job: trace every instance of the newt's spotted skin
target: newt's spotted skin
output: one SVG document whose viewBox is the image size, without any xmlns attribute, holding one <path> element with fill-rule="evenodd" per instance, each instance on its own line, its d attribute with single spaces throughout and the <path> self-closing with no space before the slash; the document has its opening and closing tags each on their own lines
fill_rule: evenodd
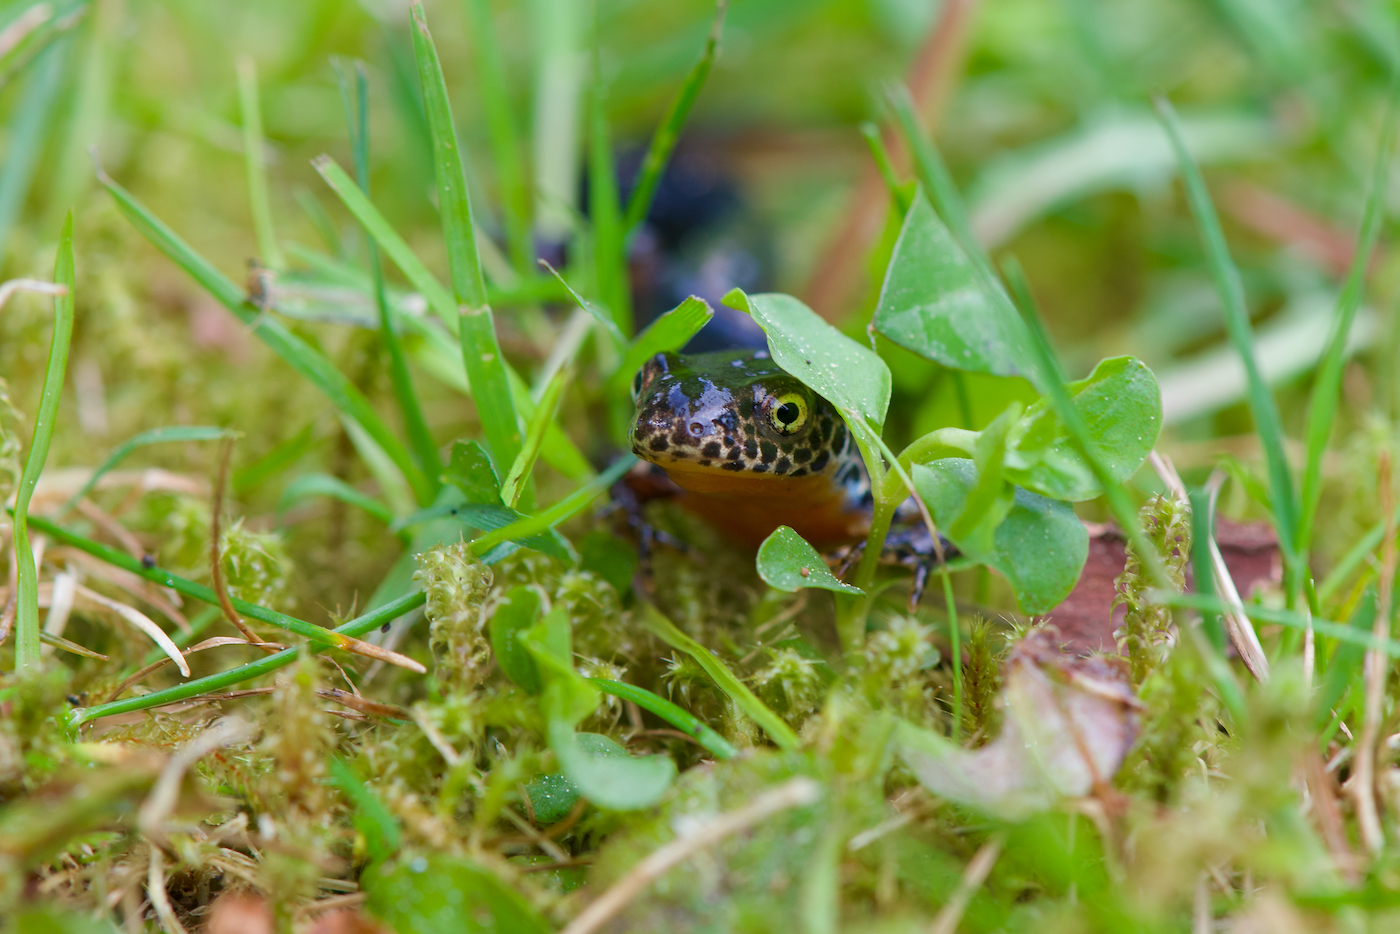
<svg viewBox="0 0 1400 934">
<path fill-rule="evenodd" d="M 636 412 L 631 431 L 631 447 L 638 456 L 661 468 L 683 492 L 681 504 L 736 539 L 756 547 L 780 525 L 788 525 L 820 549 L 863 541 L 869 529 L 871 504 L 868 479 L 858 450 L 834 407 L 774 364 L 766 351 L 738 350 L 689 355 L 659 354 L 642 367 L 632 383 Z"/>
</svg>

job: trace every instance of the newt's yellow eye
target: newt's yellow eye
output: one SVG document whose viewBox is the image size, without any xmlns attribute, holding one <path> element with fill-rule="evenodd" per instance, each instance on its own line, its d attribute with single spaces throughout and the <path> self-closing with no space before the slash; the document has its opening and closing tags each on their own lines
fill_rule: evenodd
<svg viewBox="0 0 1400 934">
<path fill-rule="evenodd" d="M 809 407 L 805 398 L 797 392 L 790 392 L 775 396 L 769 409 L 769 416 L 773 426 L 779 433 L 786 435 L 793 434 L 802 428 L 808 418 Z"/>
</svg>

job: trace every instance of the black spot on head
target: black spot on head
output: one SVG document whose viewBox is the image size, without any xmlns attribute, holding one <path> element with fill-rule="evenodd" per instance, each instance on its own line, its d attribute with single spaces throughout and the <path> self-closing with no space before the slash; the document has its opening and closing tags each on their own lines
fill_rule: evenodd
<svg viewBox="0 0 1400 934">
<path fill-rule="evenodd" d="M 812 451 L 806 447 L 796 447 L 792 452 L 792 457 L 795 462 L 799 464 L 805 463 L 811 459 L 812 455 Z"/>
<path fill-rule="evenodd" d="M 830 452 L 824 449 L 809 465 L 811 471 L 815 473 L 824 469 L 830 459 Z"/>
<path fill-rule="evenodd" d="M 712 461 L 708 458 L 704 458 L 698 462 L 700 466 L 704 467 L 708 467 L 712 465 Z"/>
<path fill-rule="evenodd" d="M 762 463 L 753 465 L 750 469 L 753 473 L 762 473 L 767 472 L 768 468 L 767 464 Z"/>
<path fill-rule="evenodd" d="M 790 476 L 794 477 L 803 476 L 807 475 L 808 471 L 806 467 L 798 467 L 791 472 Z"/>
<path fill-rule="evenodd" d="M 722 469 L 733 471 L 740 471 L 745 469 L 745 466 L 741 463 L 731 460 L 721 465 Z"/>
<path fill-rule="evenodd" d="M 778 459 L 778 460 L 774 466 L 775 473 L 784 474 L 791 470 L 792 464 L 788 457 L 783 457 Z"/>
<path fill-rule="evenodd" d="M 767 464 L 771 463 L 777 457 L 777 446 L 771 442 L 765 441 L 760 443 L 759 447 L 761 452 L 763 462 Z"/>
<path fill-rule="evenodd" d="M 707 457 L 718 457 L 720 454 L 720 443 L 717 441 L 713 441 L 706 444 L 702 449 L 702 453 Z"/>
<path fill-rule="evenodd" d="M 750 458 L 756 458 L 758 455 L 759 446 L 757 442 L 753 440 L 748 440 L 744 446 L 744 453 Z"/>
<path fill-rule="evenodd" d="M 669 443 L 665 437 L 657 436 L 652 438 L 648 445 L 649 449 L 656 452 L 661 452 L 669 449 Z"/>
<path fill-rule="evenodd" d="M 751 423 L 746 423 L 744 427 L 745 434 L 747 438 L 751 439 L 756 436 L 756 427 Z"/>
<path fill-rule="evenodd" d="M 672 433 L 671 438 L 672 443 L 679 447 L 696 447 L 696 440 L 689 435 L 685 428 L 679 428 Z"/>
<path fill-rule="evenodd" d="M 743 452 L 737 445 L 729 450 L 726 455 L 727 460 L 733 462 L 738 461 L 741 457 Z"/>
</svg>

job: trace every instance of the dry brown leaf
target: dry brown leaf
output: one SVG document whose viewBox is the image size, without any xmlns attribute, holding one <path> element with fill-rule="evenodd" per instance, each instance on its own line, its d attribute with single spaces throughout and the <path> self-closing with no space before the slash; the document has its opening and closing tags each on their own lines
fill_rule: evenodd
<svg viewBox="0 0 1400 934">
<path fill-rule="evenodd" d="M 1058 651 L 1059 636 L 1053 629 L 1037 629 L 1015 645 L 1006 663 L 999 702 L 1004 712 L 1004 729 L 994 741 L 976 750 L 966 750 L 934 734 L 903 724 L 899 735 L 901 756 L 923 786 L 936 794 L 1008 820 L 1018 820 L 1051 806 L 1062 797 L 1081 797 L 1111 781 L 1136 736 L 1138 702 L 1120 668 L 1103 659 L 1069 656 Z"/>
</svg>

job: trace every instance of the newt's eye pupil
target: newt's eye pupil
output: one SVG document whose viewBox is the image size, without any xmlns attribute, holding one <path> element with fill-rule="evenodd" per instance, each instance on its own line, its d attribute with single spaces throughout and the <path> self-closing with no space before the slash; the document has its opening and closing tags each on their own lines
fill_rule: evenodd
<svg viewBox="0 0 1400 934">
<path fill-rule="evenodd" d="M 800 408 L 795 404 L 790 402 L 782 405 L 775 410 L 775 418 L 784 425 L 789 426 L 799 418 L 800 414 Z"/>
</svg>

